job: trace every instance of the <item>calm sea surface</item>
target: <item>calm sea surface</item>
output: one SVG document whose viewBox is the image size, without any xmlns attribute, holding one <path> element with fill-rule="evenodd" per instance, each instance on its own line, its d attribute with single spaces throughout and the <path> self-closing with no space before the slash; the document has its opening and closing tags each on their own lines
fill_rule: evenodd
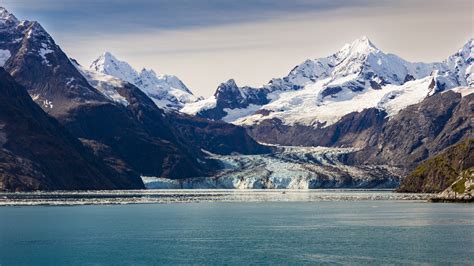
<svg viewBox="0 0 474 266">
<path fill-rule="evenodd" d="M 286 264 L 340 263 L 345 264 L 457 264 L 474 265 L 474 204 L 438 204 L 407 200 L 365 200 L 265 201 L 188 201 L 188 203 L 66 206 L 0 206 L 0 265 L 34 264 L 38 265 L 109 264 Z"/>
</svg>

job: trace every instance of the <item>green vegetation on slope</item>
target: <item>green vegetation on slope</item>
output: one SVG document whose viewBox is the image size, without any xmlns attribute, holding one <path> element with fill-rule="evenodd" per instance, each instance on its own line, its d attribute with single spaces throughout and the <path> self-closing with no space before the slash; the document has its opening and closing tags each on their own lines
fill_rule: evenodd
<svg viewBox="0 0 474 266">
<path fill-rule="evenodd" d="M 470 138 L 448 148 L 439 154 L 424 161 L 411 173 L 403 179 L 398 192 L 423 192 L 430 193 L 441 192 L 447 188 L 456 180 L 463 170 L 467 169 L 474 166 L 474 138 Z"/>
</svg>

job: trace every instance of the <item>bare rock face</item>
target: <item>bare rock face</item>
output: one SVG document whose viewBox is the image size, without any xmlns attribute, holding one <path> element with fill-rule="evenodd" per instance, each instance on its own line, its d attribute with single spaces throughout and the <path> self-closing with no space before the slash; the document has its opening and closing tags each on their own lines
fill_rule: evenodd
<svg viewBox="0 0 474 266">
<path fill-rule="evenodd" d="M 87 149 L 62 126 L 53 118 L 48 116 L 42 109 L 33 102 L 23 87 L 17 84 L 14 80 L 4 69 L 0 67 L 0 185 L 0 189 L 11 191 L 40 190 L 116 189 L 135 188 L 143 188 L 143 184 L 137 172 L 127 172 L 109 166 L 99 158 L 95 156 Z"/>
<path fill-rule="evenodd" d="M 386 122 L 376 140 L 356 156 L 356 161 L 361 162 L 379 163 L 382 162 L 392 165 L 399 165 L 408 170 L 412 170 L 417 164 L 427 158 L 436 154 L 461 140 L 474 136 L 474 123 L 473 119 L 474 115 L 474 93 L 463 97 L 458 93 L 448 91 L 444 93 L 437 94 L 427 98 L 420 103 L 410 106 L 403 110 L 397 115 Z"/>
<path fill-rule="evenodd" d="M 20 84 L 26 88 L 33 99 L 39 105 L 47 112 L 56 117 L 66 115 L 69 110 L 83 104 L 97 103 L 106 101 L 105 97 L 88 84 L 86 80 L 75 68 L 64 53 L 51 37 L 38 22 L 32 21 L 19 21 L 11 14 L 2 8 L 4 16 L 8 14 L 7 18 L 0 23 L 0 49 L 4 51 L 8 51 L 9 57 L 4 63 L 4 67 L 15 79 Z"/>
<path fill-rule="evenodd" d="M 185 142 L 192 146 L 197 147 L 216 154 L 225 155 L 236 153 L 248 155 L 249 154 L 260 154 L 269 153 L 273 150 L 271 148 L 258 143 L 251 137 L 247 133 L 245 128 L 237 126 L 220 121 L 212 121 L 202 118 L 187 116 L 179 113 L 170 114 L 172 126 L 178 131 L 177 135 L 181 136 Z"/>
<path fill-rule="evenodd" d="M 266 120 L 259 124 L 248 127 L 249 134 L 259 141 L 267 143 L 275 143 L 283 145 L 312 146 L 347 147 L 364 148 L 369 143 L 373 142 L 373 139 L 381 129 L 382 125 L 386 122 L 386 112 L 374 108 L 366 109 L 361 112 L 355 112 L 345 115 L 341 120 L 334 124 L 327 127 L 315 127 L 300 125 L 286 125 L 277 119 Z"/>
</svg>

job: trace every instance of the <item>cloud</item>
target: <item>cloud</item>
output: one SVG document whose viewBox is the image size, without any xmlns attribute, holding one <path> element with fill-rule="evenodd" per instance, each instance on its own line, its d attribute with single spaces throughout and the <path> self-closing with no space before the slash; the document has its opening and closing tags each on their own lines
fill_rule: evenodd
<svg viewBox="0 0 474 266">
<path fill-rule="evenodd" d="M 49 16 L 40 21 L 68 54 L 86 66 L 106 49 L 138 68 L 144 67 L 153 68 L 157 73 L 177 74 L 196 94 L 207 96 L 213 93 L 218 84 L 230 78 L 235 78 L 239 85 L 259 86 L 273 78 L 286 75 L 293 67 L 306 59 L 327 56 L 341 48 L 344 44 L 363 35 L 367 36 L 383 51 L 397 54 L 411 61 L 440 61 L 460 48 L 473 34 L 472 1 L 410 0 L 390 1 L 386 0 L 370 1 L 327 1 L 330 5 L 317 1 L 246 1 L 159 1 L 162 10 L 153 18 L 154 10 L 142 14 L 141 0 L 127 11 L 119 10 L 125 6 L 118 5 L 102 18 L 103 1 L 76 1 L 85 5 L 81 11 L 72 16 L 76 30 L 72 31 L 54 17 Z M 49 12 L 57 12 L 36 3 L 38 9 L 47 9 L 36 12 L 34 3 L 30 11 L 33 18 Z M 79 4 L 66 0 L 57 9 L 66 14 Z M 89 2 L 100 2 L 93 12 L 85 8 Z M 91 12 L 96 15 L 75 19 L 82 12 Z M 35 0 L 42 3 L 54 0 Z M 141 17 L 138 21 L 131 21 L 136 17 Z M 18 0 L 25 5 L 26 0 Z M 268 7 L 272 2 L 276 6 Z"/>
<path fill-rule="evenodd" d="M 201 27 L 269 20 L 278 17 L 292 14 L 297 16 L 303 13 L 332 10 L 363 5 L 368 6 L 380 6 L 384 1 L 368 0 L 336 0 L 332 1 L 314 0 L 241 0 L 237 1 L 233 0 L 136 0 L 132 1 L 118 0 L 84 0 L 80 1 L 74 0 L 3 0 L 2 4 L 11 8 L 22 16 L 38 18 L 48 22 L 49 26 L 57 30 L 65 28 L 69 31 L 80 32 L 108 32 L 123 33 L 131 30 L 144 32 L 153 29 L 176 29 Z"/>
</svg>

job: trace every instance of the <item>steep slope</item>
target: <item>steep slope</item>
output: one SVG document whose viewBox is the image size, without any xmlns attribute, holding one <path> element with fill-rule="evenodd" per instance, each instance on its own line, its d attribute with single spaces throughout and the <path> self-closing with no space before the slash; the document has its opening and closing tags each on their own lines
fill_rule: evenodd
<svg viewBox="0 0 474 266">
<path fill-rule="evenodd" d="M 438 153 L 461 140 L 474 136 L 474 88 L 468 88 L 465 94 L 449 91 L 437 94 L 427 98 L 419 104 L 412 105 L 404 109 L 394 117 L 386 122 L 381 129 L 379 134 L 373 137 L 372 142 L 368 143 L 367 147 L 358 154 L 356 161 L 370 163 L 381 163 L 393 165 L 399 165 L 409 170 L 413 169 L 417 164 L 425 159 Z"/>
<path fill-rule="evenodd" d="M 34 103 L 24 88 L 17 84 L 14 80 L 4 69 L 0 67 L 0 186 L 0 190 L 14 191 L 39 190 L 120 189 L 143 188 L 143 184 L 137 173 L 123 171 L 109 167 L 101 160 L 88 151 L 78 140 L 73 137 L 54 119 L 48 116 L 39 106 Z"/>
<path fill-rule="evenodd" d="M 170 75 L 158 75 L 152 70 L 142 69 L 139 73 L 127 63 L 119 60 L 109 52 L 105 52 L 91 64 L 90 69 L 97 72 L 115 77 L 132 84 L 136 86 L 152 99 L 158 107 L 173 110 L 179 110 L 187 103 L 194 102 L 198 100 L 178 77 Z"/>
<path fill-rule="evenodd" d="M 439 154 L 428 159 L 420 164 L 416 169 L 403 179 L 398 192 L 427 192 L 431 193 L 436 192 L 440 192 L 448 188 L 461 174 L 461 172 L 474 167 L 474 138 L 470 138 L 448 148 Z"/>
<path fill-rule="evenodd" d="M 33 99 L 37 103 L 47 112 L 55 116 L 59 116 L 66 115 L 69 110 L 78 106 L 86 104 L 91 105 L 100 103 L 107 100 L 102 95 L 90 86 L 82 75 L 76 71 L 75 67 L 71 64 L 61 49 L 39 23 L 34 21 L 19 21 L 11 14 L 3 8 L 0 7 L 0 50 L 3 54 L 2 65 L 15 79 L 18 82 L 26 88 Z"/>
<path fill-rule="evenodd" d="M 10 55 L 5 62 L 5 68 L 15 79 L 20 84 L 24 86 L 35 101 L 47 112 L 52 115 L 74 135 L 92 148 L 96 154 L 111 162 L 122 162 L 140 174 L 153 175 L 176 178 L 189 177 L 208 173 L 211 169 L 199 148 L 187 145 L 176 136 L 167 116 L 142 92 L 133 85 L 122 86 L 116 95 L 121 102 L 114 99 L 105 90 L 101 92 L 89 84 L 89 82 L 55 43 L 51 37 L 37 22 L 19 21 L 5 10 L 1 9 L 2 20 L 0 26 L 0 48 Z"/>
</svg>

